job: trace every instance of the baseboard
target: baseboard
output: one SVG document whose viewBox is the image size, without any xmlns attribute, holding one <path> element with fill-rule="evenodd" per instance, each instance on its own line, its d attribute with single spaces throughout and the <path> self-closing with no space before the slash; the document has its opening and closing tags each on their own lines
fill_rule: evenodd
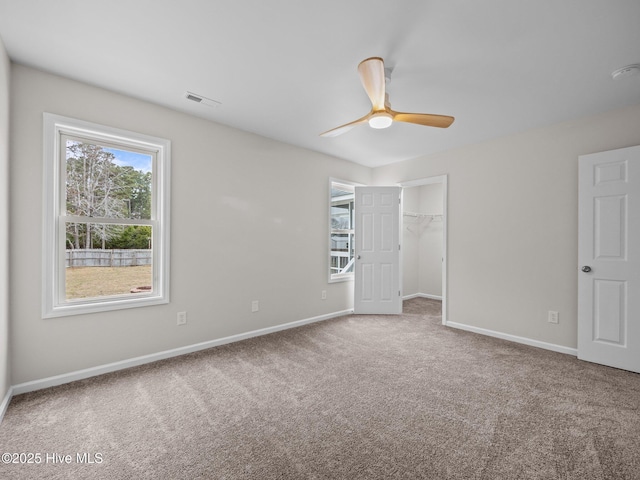
<svg viewBox="0 0 640 480">
<path fill-rule="evenodd" d="M 453 322 L 447 322 L 445 325 L 449 327 L 493 337 L 531 346 L 570 355 L 577 356 L 577 349 L 549 343 L 518 336 L 481 328 Z"/>
<path fill-rule="evenodd" d="M 442 296 L 420 293 L 415 293 L 417 294 L 406 295 L 408 296 L 403 296 L 403 300 L 407 300 L 415 298 L 425 298 L 437 300 L 442 300 Z"/>
<path fill-rule="evenodd" d="M 13 387 L 9 387 L 9 389 L 6 394 L 0 405 L 0 423 L 1 423 L 3 419 L 10 402 L 13 395 Z"/>
<path fill-rule="evenodd" d="M 214 347 L 297 327 L 350 314 L 354 311 L 351 309 L 291 322 L 285 324 L 269 327 L 235 335 L 169 350 L 90 368 L 14 385 L 12 389 L 12 395 L 16 395 L 55 386 L 100 375 L 182 355 Z"/>
</svg>

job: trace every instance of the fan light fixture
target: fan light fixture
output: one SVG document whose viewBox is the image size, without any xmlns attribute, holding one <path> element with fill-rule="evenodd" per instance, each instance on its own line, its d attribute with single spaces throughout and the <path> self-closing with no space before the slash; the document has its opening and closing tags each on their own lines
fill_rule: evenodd
<svg viewBox="0 0 640 480">
<path fill-rule="evenodd" d="M 389 81 L 391 70 L 384 67 L 383 59 L 379 57 L 372 57 L 362 61 L 358 66 L 358 71 L 362 85 L 373 106 L 368 114 L 354 121 L 319 134 L 324 137 L 334 137 L 343 133 L 360 124 L 368 123 L 372 128 L 379 129 L 387 128 L 394 122 L 403 122 L 432 127 L 447 128 L 454 122 L 454 117 L 442 115 L 415 113 L 405 113 L 392 110 L 386 90 L 386 85 Z"/>
<path fill-rule="evenodd" d="M 385 112 L 375 114 L 369 118 L 368 122 L 371 128 L 380 129 L 388 128 L 393 122 L 393 117 L 389 114 Z"/>
</svg>

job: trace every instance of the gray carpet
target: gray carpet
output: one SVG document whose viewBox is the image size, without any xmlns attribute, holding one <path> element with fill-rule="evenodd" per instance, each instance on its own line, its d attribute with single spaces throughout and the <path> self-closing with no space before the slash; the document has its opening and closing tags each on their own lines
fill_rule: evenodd
<svg viewBox="0 0 640 480">
<path fill-rule="evenodd" d="M 41 452 L 42 464 L 18 465 L 0 464 L 0 478 L 10 479 L 481 479 L 640 479 L 640 375 L 578 361 L 573 357 L 442 327 L 438 302 L 418 298 L 407 302 L 403 316 L 348 316 L 41 391 L 15 396 L 0 427 L 0 452 Z M 45 453 L 71 454 L 72 464 L 46 463 Z M 102 463 L 79 464 L 75 455 L 79 453 L 101 454 Z"/>
</svg>

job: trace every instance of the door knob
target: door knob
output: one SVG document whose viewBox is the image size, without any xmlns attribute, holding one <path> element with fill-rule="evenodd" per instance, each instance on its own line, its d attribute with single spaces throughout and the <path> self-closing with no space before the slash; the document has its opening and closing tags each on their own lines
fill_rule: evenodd
<svg viewBox="0 0 640 480">
<path fill-rule="evenodd" d="M 359 260 L 361 258 L 360 255 L 357 255 L 356 258 L 357 259 Z"/>
<path fill-rule="evenodd" d="M 592 270 L 590 266 L 583 266 L 582 269 L 583 272 L 587 273 L 591 271 Z"/>
</svg>

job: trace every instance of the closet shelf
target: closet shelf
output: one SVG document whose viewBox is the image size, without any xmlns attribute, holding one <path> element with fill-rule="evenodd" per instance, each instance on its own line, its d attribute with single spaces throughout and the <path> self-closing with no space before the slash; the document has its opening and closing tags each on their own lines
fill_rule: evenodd
<svg viewBox="0 0 640 480">
<path fill-rule="evenodd" d="M 403 212 L 403 216 L 405 216 L 422 219 L 423 218 L 430 218 L 432 219 L 442 217 L 442 214 L 429 214 L 413 212 Z"/>
</svg>

